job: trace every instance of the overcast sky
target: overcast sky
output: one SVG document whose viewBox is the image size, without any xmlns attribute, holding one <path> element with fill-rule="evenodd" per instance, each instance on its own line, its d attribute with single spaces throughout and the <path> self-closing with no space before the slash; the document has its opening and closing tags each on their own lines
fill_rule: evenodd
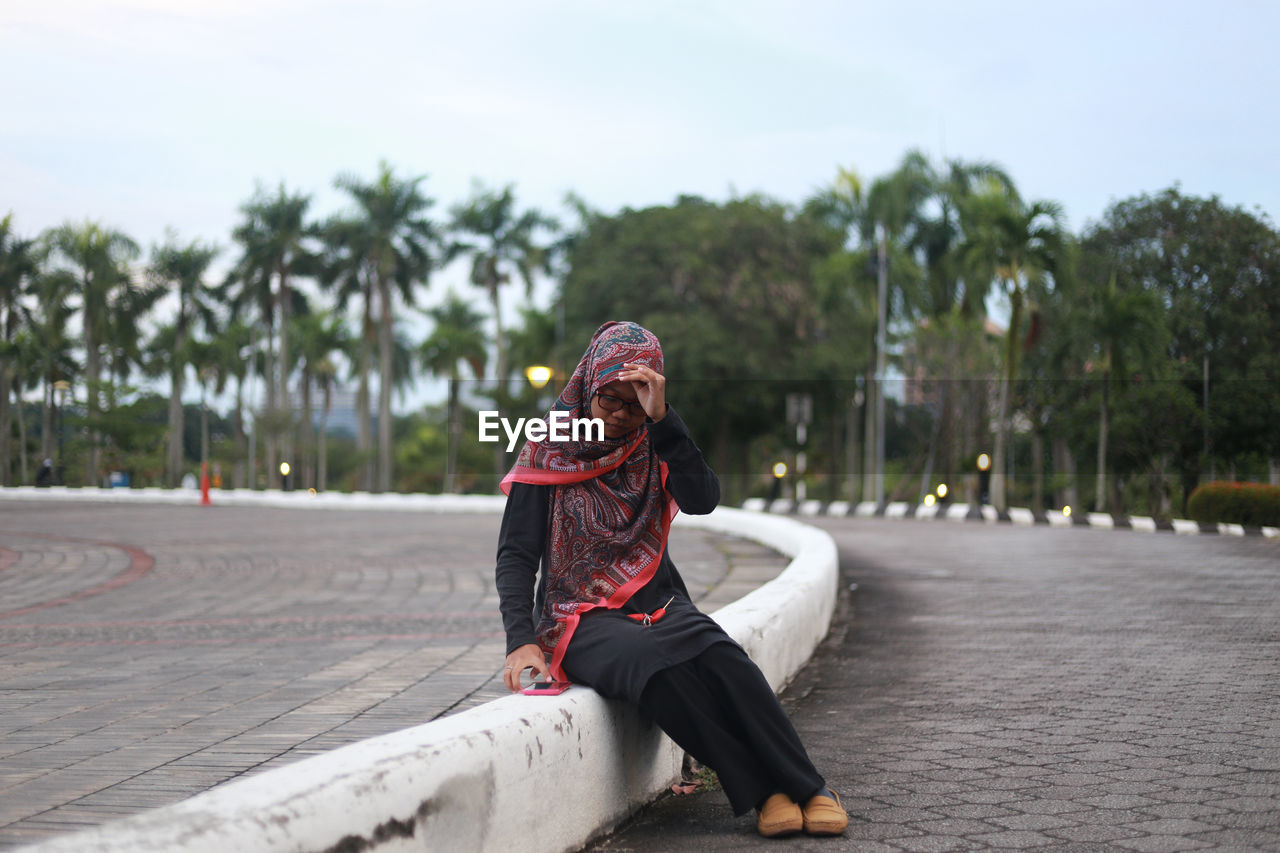
<svg viewBox="0 0 1280 853">
<path fill-rule="evenodd" d="M 259 182 L 314 194 L 313 213 L 326 216 L 344 206 L 332 180 L 341 171 L 369 178 L 384 158 L 402 175 L 424 175 L 439 218 L 467 194 L 472 180 L 516 184 L 519 201 L 559 214 L 569 189 L 604 211 L 672 202 L 682 192 L 717 199 L 757 192 L 797 204 L 849 166 L 868 179 L 892 170 L 910 148 L 933 157 L 991 160 L 1008 169 L 1025 196 L 1061 201 L 1073 230 L 1099 218 L 1111 201 L 1180 184 L 1184 191 L 1280 215 L 1280 63 L 1273 43 L 1280 30 L 1280 4 L 1268 2 L 1075 2 L 1071 3 L 831 2 L 544 0 L 537 2 L 323 2 L 290 0 L 0 0 L 0 215 L 12 210 L 19 235 L 85 217 L 122 229 L 148 248 L 170 225 L 182 235 L 228 245 L 239 207 Z M 431 286 L 468 288 L 457 270 Z"/>
</svg>

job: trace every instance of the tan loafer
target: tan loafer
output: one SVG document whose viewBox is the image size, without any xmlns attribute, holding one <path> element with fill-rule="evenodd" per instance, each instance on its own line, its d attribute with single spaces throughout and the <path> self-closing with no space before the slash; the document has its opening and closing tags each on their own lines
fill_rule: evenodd
<svg viewBox="0 0 1280 853">
<path fill-rule="evenodd" d="M 829 795 L 822 794 L 811 797 L 802 809 L 803 830 L 809 835 L 822 836 L 841 835 L 848 825 L 848 817 L 841 804 L 838 795 L 828 790 Z"/>
<path fill-rule="evenodd" d="M 787 794 L 777 793 L 766 799 L 759 810 L 757 821 L 757 829 L 760 835 L 767 837 L 780 837 L 799 833 L 806 825 L 800 808 Z"/>
</svg>

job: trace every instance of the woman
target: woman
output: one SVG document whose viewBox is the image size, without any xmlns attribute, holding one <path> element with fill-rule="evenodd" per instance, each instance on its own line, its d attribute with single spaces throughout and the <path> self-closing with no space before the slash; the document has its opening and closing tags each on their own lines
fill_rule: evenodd
<svg viewBox="0 0 1280 853">
<path fill-rule="evenodd" d="M 604 441 L 527 442 L 501 487 L 509 496 L 501 528 L 496 573 L 508 650 L 503 676 L 509 689 L 519 691 L 522 672 L 591 686 L 603 696 L 632 702 L 696 759 L 715 770 L 736 815 L 758 808 L 757 830 L 765 836 L 843 833 L 848 817 L 815 769 L 765 678 L 737 643 L 694 605 L 666 549 L 670 523 L 678 509 L 693 514 L 711 513 L 719 501 L 719 485 L 675 410 L 666 404 L 661 347 L 655 335 L 636 324 L 612 322 L 600 326 L 555 406 L 574 418 L 597 417 L 604 423 Z"/>
</svg>

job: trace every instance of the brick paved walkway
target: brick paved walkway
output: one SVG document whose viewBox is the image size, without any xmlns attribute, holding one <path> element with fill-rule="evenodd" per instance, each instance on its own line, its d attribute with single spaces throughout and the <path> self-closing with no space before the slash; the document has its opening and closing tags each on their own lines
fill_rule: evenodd
<svg viewBox="0 0 1280 853">
<path fill-rule="evenodd" d="M 832 531 L 840 548 L 845 597 L 834 631 L 783 698 L 803 739 L 853 817 L 844 838 L 768 841 L 755 835 L 753 818 L 733 818 L 720 791 L 661 800 L 622 831 L 590 847 L 597 851 L 706 851 L 710 850 L 913 851 L 1025 850 L 1082 851 L 1280 851 L 1280 542 L 1255 538 L 1155 535 L 1125 531 L 1065 530 L 923 521 L 829 519 L 816 522 Z"/>
<path fill-rule="evenodd" d="M 4 502 L 0 507 L 0 849 L 31 842 L 179 800 L 239 776 L 475 706 L 506 693 L 498 676 L 504 647 L 491 574 L 499 517 L 388 512 Z M 670 546 L 693 595 L 710 611 L 777 574 L 785 560 L 752 543 L 676 528 Z"/>
</svg>

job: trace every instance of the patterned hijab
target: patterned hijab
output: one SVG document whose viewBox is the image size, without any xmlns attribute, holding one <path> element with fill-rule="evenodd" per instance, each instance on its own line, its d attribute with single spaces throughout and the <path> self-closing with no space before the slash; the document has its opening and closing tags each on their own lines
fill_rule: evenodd
<svg viewBox="0 0 1280 853">
<path fill-rule="evenodd" d="M 539 645 L 552 656 L 552 676 L 564 680 L 560 664 L 582 614 L 596 607 L 618 608 L 653 577 L 664 552 L 676 504 L 665 494 L 666 469 L 651 448 L 646 425 L 618 439 L 526 442 L 514 467 L 500 484 L 506 494 L 512 481 L 555 486 L 549 516 L 545 600 L 536 631 Z M 591 417 L 590 404 L 597 391 L 614 380 L 624 363 L 641 363 L 660 373 L 663 368 L 662 348 L 654 334 L 632 322 L 607 322 L 598 329 L 552 410 L 567 412 L 570 419 Z"/>
</svg>

